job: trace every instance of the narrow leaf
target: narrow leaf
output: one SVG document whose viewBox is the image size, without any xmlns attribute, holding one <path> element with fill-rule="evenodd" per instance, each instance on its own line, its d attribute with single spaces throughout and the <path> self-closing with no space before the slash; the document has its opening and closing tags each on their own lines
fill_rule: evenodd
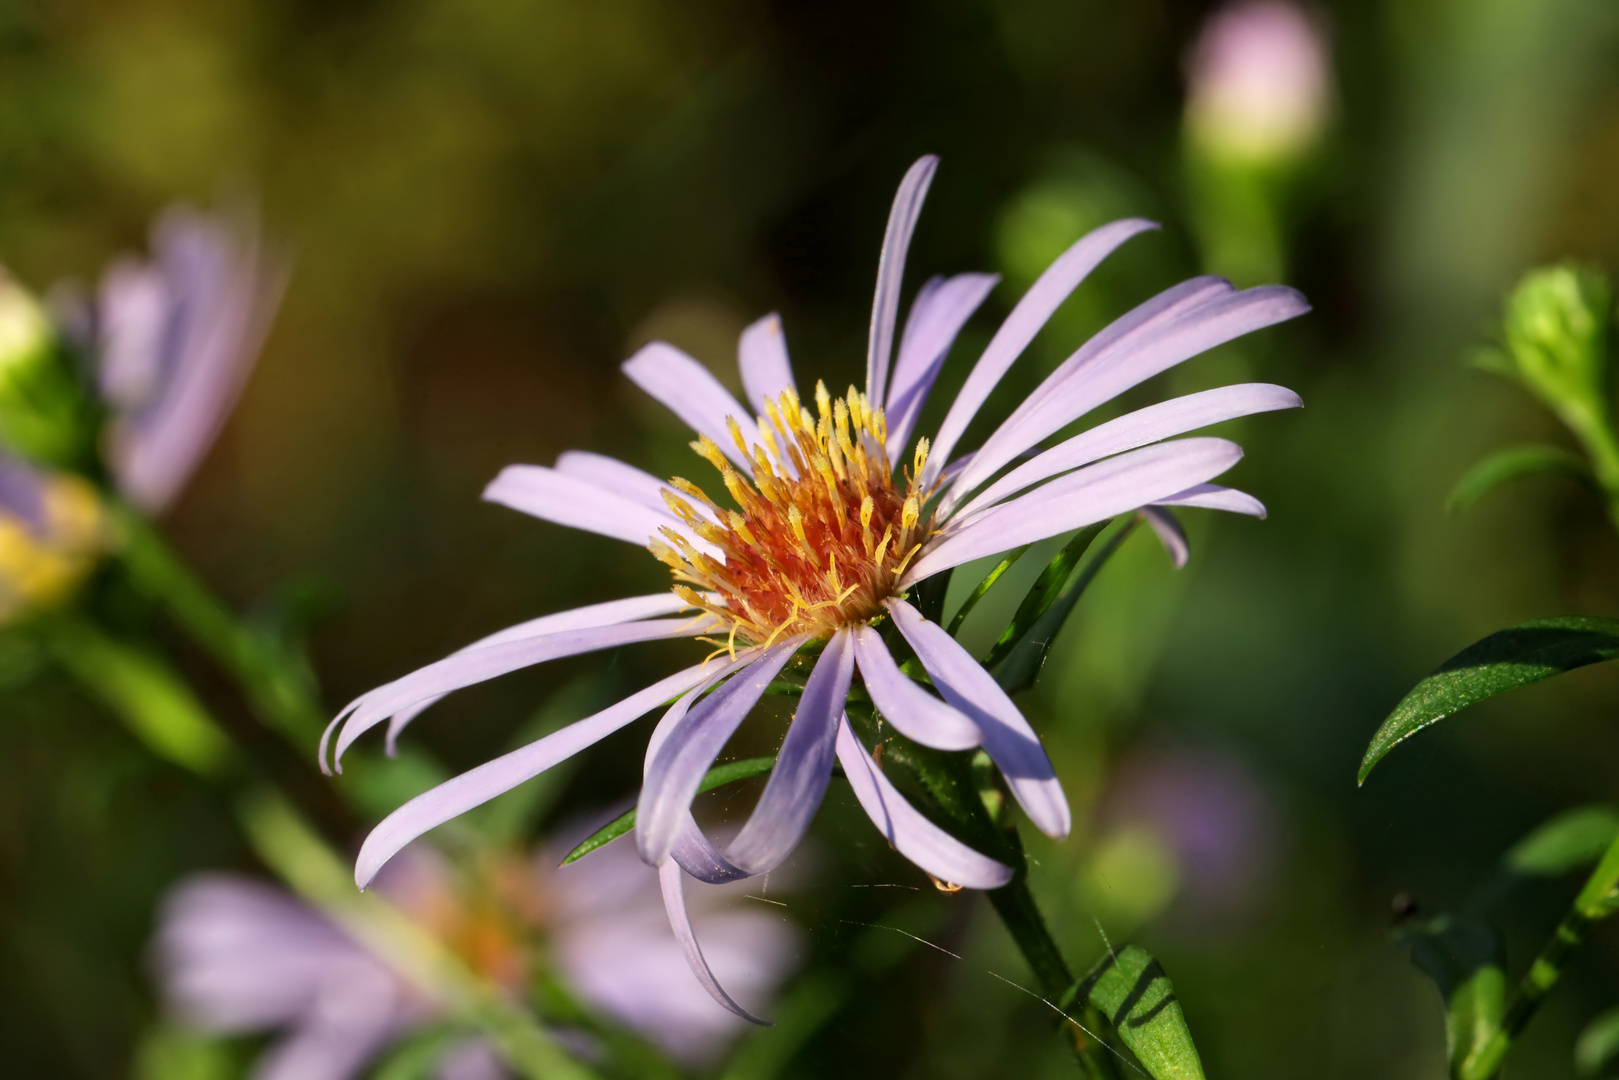
<svg viewBox="0 0 1619 1080">
<path fill-rule="evenodd" d="M 706 774 L 699 787 L 699 794 L 727 784 L 765 774 L 771 771 L 776 760 L 772 756 L 739 760 L 714 767 Z M 636 810 L 632 808 L 607 824 L 580 843 L 563 859 L 561 865 L 566 865 L 577 860 L 632 830 L 636 820 Z"/>
<path fill-rule="evenodd" d="M 1566 811 L 1540 825 L 1510 850 L 1504 860 L 1507 870 L 1518 875 L 1556 877 L 1599 860 L 1619 835 L 1619 813 L 1607 805 L 1591 805 Z"/>
<path fill-rule="evenodd" d="M 980 600 L 999 580 L 1011 566 L 1027 552 L 1032 545 L 1026 544 L 1006 554 L 1003 558 L 979 583 L 963 602 L 953 617 L 948 629 L 950 635 L 955 636 L 967 616 Z"/>
<path fill-rule="evenodd" d="M 1087 549 L 1109 522 L 1105 521 L 1080 530 L 1043 570 L 1020 604 L 1013 618 L 994 645 L 984 663 L 986 667 L 993 667 L 1001 662 L 1058 600 L 1063 588 Z"/>
<path fill-rule="evenodd" d="M 1084 999 L 1107 1016 L 1116 1033 L 1154 1080 L 1204 1080 L 1203 1068 L 1172 985 L 1159 963 L 1143 949 L 1133 945 L 1107 955 L 1064 997 L 1064 1004 Z"/>
<path fill-rule="evenodd" d="M 1490 635 L 1457 654 L 1421 682 L 1392 711 L 1372 739 L 1358 773 L 1362 784 L 1374 766 L 1396 745 L 1424 727 L 1478 701 L 1590 664 L 1619 658 L 1619 619 L 1566 616 L 1532 621 Z"/>
<path fill-rule="evenodd" d="M 1008 694 L 1016 693 L 1033 686 L 1055 639 L 1085 591 L 1134 529 L 1140 518 L 1132 517 L 1113 533 L 1073 579 L 1042 607 L 1037 618 L 1010 648 L 996 673 L 996 679 Z M 986 666 L 995 663 L 993 655 Z"/>
<path fill-rule="evenodd" d="M 1555 446 L 1531 444 L 1507 448 L 1492 454 L 1475 464 L 1456 485 L 1447 501 L 1447 509 L 1454 514 L 1469 509 L 1490 491 L 1504 483 L 1540 472 L 1555 472 L 1575 478 L 1595 490 L 1599 488 L 1588 464 L 1574 453 Z"/>
</svg>

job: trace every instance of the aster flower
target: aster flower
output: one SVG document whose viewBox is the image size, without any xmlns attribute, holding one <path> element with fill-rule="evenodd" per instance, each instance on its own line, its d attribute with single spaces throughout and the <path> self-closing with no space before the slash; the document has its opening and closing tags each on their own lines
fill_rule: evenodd
<svg viewBox="0 0 1619 1080">
<path fill-rule="evenodd" d="M 158 975 L 172 1013 L 191 1028 L 217 1034 L 280 1033 L 253 1069 L 256 1080 L 343 1080 L 360 1075 L 391 1044 L 440 1016 L 430 991 L 416 985 L 320 912 L 275 886 L 238 874 L 196 874 L 175 887 L 163 903 L 153 949 Z M 619 842 L 580 862 L 554 869 L 559 853 L 542 848 L 527 864 L 505 865 L 485 883 L 492 895 L 469 895 L 435 851 L 415 845 L 378 879 L 378 891 L 495 984 L 518 994 L 526 983 L 527 934 L 543 934 L 557 971 L 581 1001 L 639 1033 L 685 1065 L 709 1065 L 746 1024 L 696 991 L 683 951 L 666 926 L 656 876 L 638 860 L 632 847 Z M 768 995 L 789 965 L 796 935 L 788 923 L 761 910 L 742 909 L 733 891 L 711 896 L 696 916 L 718 968 L 755 994 Z M 448 1048 L 435 1069 L 440 1080 L 496 1080 L 509 1074 L 488 1042 L 473 1035 Z"/>
<path fill-rule="evenodd" d="M 44 470 L 12 457 L 0 455 L 0 623 L 8 622 L 23 614 L 61 601 L 87 574 L 106 546 L 107 531 L 101 506 L 92 487 L 77 476 Z"/>
<path fill-rule="evenodd" d="M 146 513 L 160 512 L 173 501 L 216 438 L 244 386 L 281 295 L 285 277 L 279 264 L 262 252 L 256 228 L 246 215 L 207 215 L 179 205 L 164 212 L 152 226 L 150 262 L 126 256 L 107 267 L 94 302 L 63 301 L 69 333 L 97 360 L 98 392 L 112 414 L 103 449 L 109 469 L 122 495 Z"/>
<path fill-rule="evenodd" d="M 958 332 L 998 280 L 978 273 L 928 281 L 918 293 L 894 350 L 905 254 L 937 162 L 928 156 L 910 168 L 897 194 L 880 258 L 865 387 L 834 398 L 821 383 L 801 398 L 777 316 L 767 316 L 744 331 L 738 351 L 746 409 L 698 362 L 663 342 L 648 345 L 623 365 L 626 375 L 697 431 L 696 452 L 719 473 L 731 507 L 682 477 L 664 481 L 610 457 L 568 451 L 553 466 L 511 465 L 489 485 L 484 497 L 547 520 L 646 546 L 674 572 L 673 591 L 603 603 L 547 616 L 504 630 L 356 699 L 331 723 L 337 759 L 364 732 L 387 721 L 389 739 L 445 693 L 546 660 L 651 640 L 707 637 L 719 651 L 564 729 L 458 776 L 407 803 L 379 824 L 361 847 L 355 877 L 363 888 L 391 856 L 420 834 L 508 790 L 658 707 L 667 709 L 649 741 L 635 830 L 641 856 L 659 868 L 670 919 L 698 976 L 717 999 L 746 1016 L 709 971 L 685 913 L 682 872 L 711 883 L 766 873 L 783 861 L 805 833 L 839 760 L 861 805 L 895 849 L 939 880 L 973 888 L 1001 887 L 1012 871 L 934 825 L 896 791 L 851 728 L 843 709 L 856 673 L 881 717 L 921 745 L 947 750 L 983 747 L 1032 823 L 1055 838 L 1070 831 L 1070 807 L 1037 735 L 988 670 L 906 599 L 918 582 L 962 564 L 1137 510 L 1148 510 L 1164 537 L 1185 549 L 1167 507 L 1204 507 L 1261 515 L 1264 507 L 1247 494 L 1209 483 L 1241 458 L 1239 446 L 1220 438 L 1172 438 L 1222 420 L 1300 404 L 1291 391 L 1264 383 L 1225 387 L 1150 405 L 1040 449 L 1042 443 L 1135 385 L 1207 349 L 1308 310 L 1299 293 L 1278 285 L 1238 291 L 1222 279 L 1201 276 L 1173 287 L 1117 319 L 1063 362 L 971 453 L 955 456 L 959 442 L 998 382 L 1051 315 L 1102 259 L 1153 223 L 1129 218 L 1078 239 L 1030 288 L 985 348 L 933 438 L 912 440 L 926 400 Z M 707 769 L 772 682 L 799 653 L 814 660 L 771 776 L 747 822 L 722 850 L 700 832 L 689 808 Z M 904 674 L 889 645 L 914 653 L 938 697 Z"/>
<path fill-rule="evenodd" d="M 1203 145 L 1216 152 L 1256 161 L 1286 160 L 1308 148 L 1319 136 L 1328 116 L 1331 95 L 1329 61 L 1324 33 L 1301 8 L 1281 0 L 1248 0 L 1223 7 L 1209 19 L 1191 52 L 1188 65 L 1189 98 L 1187 108 L 1188 125 Z"/>
</svg>

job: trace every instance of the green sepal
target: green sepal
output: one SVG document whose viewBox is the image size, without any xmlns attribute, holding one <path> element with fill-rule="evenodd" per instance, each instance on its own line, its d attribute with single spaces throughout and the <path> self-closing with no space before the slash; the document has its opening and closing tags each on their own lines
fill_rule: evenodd
<svg viewBox="0 0 1619 1080">
<path fill-rule="evenodd" d="M 1465 707 L 1500 694 L 1587 665 L 1619 658 L 1619 619 L 1565 616 L 1531 621 L 1490 635 L 1452 657 L 1410 691 L 1389 715 L 1372 738 L 1357 776 L 1362 784 L 1374 766 L 1395 746 L 1421 729 Z"/>
<path fill-rule="evenodd" d="M 1172 984 L 1157 960 L 1140 947 L 1132 945 L 1106 955 L 1062 997 L 1058 1005 L 1068 1011 L 1086 1001 L 1107 1017 L 1120 1039 L 1155 1080 L 1204 1080 L 1203 1068 Z"/>
<path fill-rule="evenodd" d="M 714 767 L 704 777 L 698 789 L 699 794 L 727 784 L 769 773 L 775 764 L 775 757 L 760 757 L 739 760 Z M 632 808 L 595 832 L 575 847 L 560 863 L 566 866 L 632 830 L 636 820 L 636 809 Z"/>
<path fill-rule="evenodd" d="M 1453 1076 L 1468 1075 L 1471 1064 L 1483 1047 L 1500 1032 L 1505 1011 L 1507 982 L 1502 965 L 1500 939 L 1494 930 L 1478 918 L 1443 914 L 1396 930 L 1395 942 L 1407 949 L 1413 964 L 1434 982 L 1444 1003 L 1449 1064 Z"/>
<path fill-rule="evenodd" d="M 1575 1044 L 1574 1059 L 1576 1070 L 1581 1077 L 1592 1078 L 1619 1075 L 1619 1008 L 1613 1008 L 1597 1016 L 1582 1031 Z"/>
<path fill-rule="evenodd" d="M 1600 494 L 1601 489 L 1587 462 L 1572 452 L 1555 446 L 1531 444 L 1506 448 L 1491 454 L 1474 465 L 1455 486 L 1447 500 L 1447 508 L 1452 514 L 1468 510 L 1490 491 L 1506 482 L 1542 472 L 1556 472 L 1578 480 Z"/>
</svg>

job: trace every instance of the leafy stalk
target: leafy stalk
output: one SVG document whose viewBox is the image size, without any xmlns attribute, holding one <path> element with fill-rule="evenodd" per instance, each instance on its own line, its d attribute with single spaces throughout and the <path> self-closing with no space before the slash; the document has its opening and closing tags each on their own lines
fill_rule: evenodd
<svg viewBox="0 0 1619 1080">
<path fill-rule="evenodd" d="M 114 511 L 122 542 L 120 556 L 135 585 L 164 608 L 173 620 L 239 684 L 257 717 L 291 741 L 301 751 L 311 752 L 327 720 L 304 671 L 287 651 L 243 624 L 191 571 L 147 520 L 125 507 Z"/>
</svg>

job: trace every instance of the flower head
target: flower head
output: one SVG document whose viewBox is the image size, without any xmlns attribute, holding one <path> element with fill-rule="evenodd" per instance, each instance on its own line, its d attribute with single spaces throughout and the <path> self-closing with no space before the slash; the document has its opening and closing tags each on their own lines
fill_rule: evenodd
<svg viewBox="0 0 1619 1080">
<path fill-rule="evenodd" d="M 910 168 L 896 197 L 880 260 L 865 387 L 835 399 L 817 383 L 812 411 L 800 397 L 778 318 L 770 315 L 743 331 L 738 352 L 747 409 L 703 365 L 665 343 L 649 344 L 623 365 L 625 374 L 697 432 L 696 452 L 717 469 L 730 504 L 685 479 L 661 480 L 612 457 L 569 451 L 554 466 L 510 465 L 487 487 L 484 497 L 544 519 L 650 547 L 676 575 L 673 591 L 592 605 L 513 626 L 354 700 L 331 724 L 337 757 L 369 728 L 388 721 L 390 740 L 419 713 L 450 691 L 546 660 L 655 639 L 708 637 L 715 653 L 599 712 L 432 789 L 390 814 L 367 838 L 356 865 L 362 888 L 391 856 L 417 836 L 552 766 L 656 708 L 665 710 L 649 741 L 635 829 L 639 854 L 660 869 L 668 914 L 695 973 L 714 997 L 750 1020 L 710 971 L 686 913 L 683 875 L 713 884 L 768 872 L 786 859 L 809 826 L 838 761 L 868 816 L 897 850 L 940 881 L 982 889 L 1004 885 L 1012 870 L 943 831 L 901 797 L 848 723 L 845 708 L 856 673 L 882 719 L 916 743 L 944 750 L 984 749 L 1031 822 L 1053 837 L 1066 836 L 1072 820 L 1066 798 L 1036 733 L 989 671 L 907 599 L 913 585 L 955 566 L 1138 510 L 1150 511 L 1167 540 L 1184 547 L 1167 507 L 1210 507 L 1263 516 L 1263 507 L 1249 495 L 1208 483 L 1240 459 L 1241 449 L 1223 438 L 1172 438 L 1232 417 L 1299 405 L 1291 390 L 1264 384 L 1229 386 L 1154 404 L 1042 447 L 1076 420 L 1150 377 L 1217 345 L 1308 310 L 1299 293 L 1278 285 L 1239 291 L 1221 278 L 1197 277 L 1146 301 L 1077 349 L 972 452 L 955 457 L 957 445 L 996 385 L 1056 309 L 1104 257 L 1152 224 L 1130 218 L 1081 236 L 1029 289 L 990 341 L 932 439 L 912 441 L 922 408 L 958 332 L 996 284 L 994 276 L 965 274 L 924 284 L 894 350 L 905 254 L 937 162 L 929 156 Z M 700 831 L 689 808 L 706 772 L 774 679 L 806 644 L 817 646 L 795 713 L 759 802 L 736 835 L 721 847 Z M 901 671 L 914 657 L 936 694 Z"/>
<path fill-rule="evenodd" d="M 44 471 L 14 458 L 0 457 L 0 624 L 62 601 L 88 573 L 107 546 L 108 531 L 100 501 L 89 483 L 74 475 Z"/>
<path fill-rule="evenodd" d="M 378 880 L 378 891 L 486 980 L 515 994 L 524 987 L 538 934 L 560 975 L 583 1002 L 637 1031 L 684 1064 L 706 1065 L 745 1025 L 695 990 L 683 953 L 664 923 L 656 878 L 625 844 L 614 844 L 591 859 L 555 869 L 556 851 L 540 849 L 531 860 L 495 861 L 469 888 L 433 850 L 416 845 Z M 201 874 L 179 883 L 164 902 L 153 950 L 160 980 L 172 1012 L 191 1027 L 223 1035 L 279 1031 L 253 1074 L 261 1080 L 343 1080 L 363 1073 L 368 1063 L 390 1043 L 441 1015 L 435 996 L 312 907 L 272 885 L 232 874 Z M 739 907 L 733 894 L 709 903 L 695 918 L 727 976 L 763 996 L 771 991 L 789 966 L 796 934 L 781 919 Z M 451 1048 L 438 1064 L 437 1077 L 507 1076 L 488 1045 L 475 1038 Z"/>
</svg>

